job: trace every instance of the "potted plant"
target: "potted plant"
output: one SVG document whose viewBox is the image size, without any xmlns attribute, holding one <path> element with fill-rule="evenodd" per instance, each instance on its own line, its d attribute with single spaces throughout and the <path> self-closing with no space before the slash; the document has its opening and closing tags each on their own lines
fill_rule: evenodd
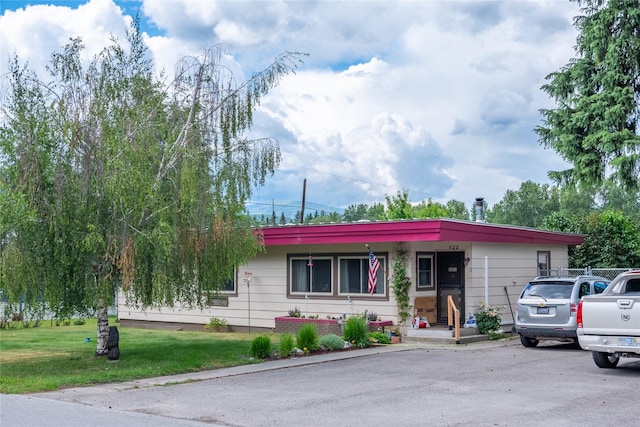
<svg viewBox="0 0 640 427">
<path fill-rule="evenodd" d="M 401 342 L 401 336 L 397 327 L 395 328 L 391 328 L 390 331 L 390 339 L 392 344 L 397 344 Z"/>
<path fill-rule="evenodd" d="M 292 308 L 294 309 L 289 309 L 288 314 L 289 317 L 296 318 L 301 318 L 301 312 L 299 308 L 297 307 Z"/>
<path fill-rule="evenodd" d="M 217 317 L 212 317 L 208 323 L 204 325 L 205 329 L 211 329 L 216 332 L 218 332 L 225 331 L 227 327 L 227 322 L 225 319 L 215 318 Z"/>
</svg>

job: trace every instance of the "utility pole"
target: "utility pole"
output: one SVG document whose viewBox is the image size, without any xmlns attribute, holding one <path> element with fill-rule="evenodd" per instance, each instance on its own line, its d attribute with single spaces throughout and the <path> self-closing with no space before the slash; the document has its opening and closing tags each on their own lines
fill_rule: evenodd
<svg viewBox="0 0 640 427">
<path fill-rule="evenodd" d="M 301 211 L 300 218 L 300 223 L 303 224 L 304 222 L 305 199 L 306 197 L 306 177 L 303 182 L 302 201 Z"/>
</svg>

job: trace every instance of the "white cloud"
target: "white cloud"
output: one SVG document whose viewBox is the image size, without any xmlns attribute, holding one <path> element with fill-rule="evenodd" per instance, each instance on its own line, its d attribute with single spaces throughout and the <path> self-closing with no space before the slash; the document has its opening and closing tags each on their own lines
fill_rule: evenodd
<svg viewBox="0 0 640 427">
<path fill-rule="evenodd" d="M 81 36 L 86 47 L 84 56 L 88 59 L 97 53 L 108 44 L 110 37 L 124 34 L 125 29 L 131 21 L 131 17 L 122 15 L 122 10 L 110 0 L 92 0 L 88 3 L 80 6 L 76 9 L 62 6 L 51 6 L 39 5 L 13 10 L 7 10 L 0 18 L 0 40 L 2 40 L 0 51 L 0 61 L 3 65 L 0 72 L 6 72 L 6 60 L 9 55 L 17 54 L 21 60 L 28 60 L 30 64 L 40 72 L 44 72 L 44 65 L 50 58 L 53 51 L 59 51 L 64 44 L 68 43 L 70 38 Z"/>
<path fill-rule="evenodd" d="M 476 196 L 484 196 L 490 205 L 499 201 L 507 189 L 517 189 L 522 181 L 546 182 L 546 171 L 564 169 L 564 163 L 555 153 L 542 149 L 533 130 L 540 122 L 539 109 L 553 105 L 540 88 L 546 75 L 566 64 L 573 55 L 576 33 L 570 22 L 579 9 L 576 3 L 561 1 L 352 2 L 143 0 L 142 17 L 158 29 L 145 37 L 158 67 L 172 73 L 175 62 L 185 55 L 201 55 L 205 48 L 221 43 L 227 46 L 229 64 L 242 76 L 261 70 L 283 51 L 299 51 L 311 54 L 295 75 L 290 75 L 263 101 L 253 129 L 256 136 L 274 136 L 281 142 L 283 165 L 266 187 L 258 190 L 254 200 L 270 207 L 273 199 L 283 206 L 275 210 L 293 214 L 299 207 L 303 179 L 307 178 L 307 202 L 338 209 L 353 203 L 375 203 L 406 188 L 414 202 L 430 197 L 443 202 L 455 198 L 470 206 Z M 33 64 L 41 64 L 71 36 L 82 35 L 91 55 L 108 43 L 109 33 L 122 34 L 130 19 L 112 0 L 92 0 L 78 8 L 39 6 L 5 11 L 0 20 L 3 60 L 13 50 Z"/>
</svg>

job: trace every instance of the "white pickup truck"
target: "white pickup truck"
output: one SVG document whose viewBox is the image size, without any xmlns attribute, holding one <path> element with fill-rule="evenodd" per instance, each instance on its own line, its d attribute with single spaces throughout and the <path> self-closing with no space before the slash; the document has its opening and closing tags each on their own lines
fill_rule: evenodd
<svg viewBox="0 0 640 427">
<path fill-rule="evenodd" d="M 577 315 L 577 335 L 579 343 L 582 349 L 592 351 L 593 360 L 599 368 L 616 368 L 621 357 L 635 357 L 640 358 L 640 270 L 634 270 L 619 274 L 601 294 L 587 296 L 583 297 L 578 306 Z"/>
</svg>

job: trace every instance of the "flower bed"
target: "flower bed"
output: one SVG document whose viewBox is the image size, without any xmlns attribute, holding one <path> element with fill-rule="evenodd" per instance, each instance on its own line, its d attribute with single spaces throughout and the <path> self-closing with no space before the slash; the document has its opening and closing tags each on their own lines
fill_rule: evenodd
<svg viewBox="0 0 640 427">
<path fill-rule="evenodd" d="M 283 316 L 275 318 L 275 328 L 277 333 L 289 333 L 296 334 L 302 325 L 306 323 L 312 323 L 315 325 L 319 335 L 334 334 L 340 336 L 342 335 L 342 327 L 338 320 L 334 319 L 306 318 Z M 393 322 L 389 320 L 387 321 L 371 321 L 368 325 L 370 333 L 379 329 L 392 326 Z"/>
<path fill-rule="evenodd" d="M 368 323 L 370 333 L 377 330 L 380 329 L 388 328 L 392 326 L 393 326 L 393 322 L 390 320 L 386 320 L 388 321 L 372 321 Z"/>
</svg>

